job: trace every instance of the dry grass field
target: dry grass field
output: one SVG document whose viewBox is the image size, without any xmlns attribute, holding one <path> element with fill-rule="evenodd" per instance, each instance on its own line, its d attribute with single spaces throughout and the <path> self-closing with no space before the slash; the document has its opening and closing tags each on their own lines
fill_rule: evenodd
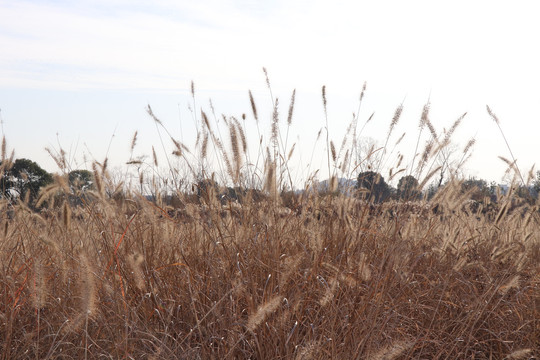
<svg viewBox="0 0 540 360">
<path fill-rule="evenodd" d="M 461 191 L 459 178 L 448 182 L 433 198 L 410 202 L 393 200 L 380 203 L 330 192 L 319 194 L 314 192 L 285 196 L 278 176 L 286 168 L 287 146 L 283 146 L 278 125 L 274 118 L 271 143 L 265 159 L 265 182 L 259 189 L 265 196 L 252 196 L 249 191 L 238 200 L 219 200 L 211 190 L 199 197 L 178 191 L 174 207 L 158 197 L 153 202 L 132 190 L 124 190 L 121 197 L 104 191 L 108 180 L 105 164 L 94 166 L 95 186 L 78 205 L 64 199 L 70 191 L 63 176 L 42 192 L 42 211 L 34 211 L 23 200 L 11 205 L 7 200 L 0 201 L 0 352 L 2 359 L 423 359 L 536 359 L 540 357 L 540 216 L 537 203 L 517 203 L 511 191 L 499 197 L 497 204 L 473 203 Z M 228 132 L 232 145 L 222 163 L 234 185 L 240 181 L 243 154 L 241 122 L 230 120 Z M 206 157 L 207 147 L 223 151 L 225 141 L 213 133 L 206 115 L 201 114 L 200 157 Z M 447 145 L 446 137 L 433 136 L 433 142 L 426 146 L 426 159 Z M 338 162 L 335 147 L 327 138 L 329 164 Z M 179 157 L 184 145 L 176 143 Z M 424 179 L 434 176 L 426 170 Z"/>
</svg>

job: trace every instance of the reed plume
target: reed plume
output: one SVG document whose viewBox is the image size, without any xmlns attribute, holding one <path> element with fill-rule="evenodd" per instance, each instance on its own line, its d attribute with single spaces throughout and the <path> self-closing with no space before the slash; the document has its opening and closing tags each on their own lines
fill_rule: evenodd
<svg viewBox="0 0 540 360">
<path fill-rule="evenodd" d="M 248 330 L 255 331 L 261 324 L 264 321 L 272 314 L 277 310 L 282 300 L 282 296 L 276 295 L 268 301 L 262 304 L 258 307 L 256 312 L 249 317 L 246 325 Z"/>
</svg>

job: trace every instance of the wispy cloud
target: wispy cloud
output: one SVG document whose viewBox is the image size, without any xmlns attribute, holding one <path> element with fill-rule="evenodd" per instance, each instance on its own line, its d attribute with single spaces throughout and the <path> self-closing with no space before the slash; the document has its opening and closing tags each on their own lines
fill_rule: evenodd
<svg viewBox="0 0 540 360">
<path fill-rule="evenodd" d="M 111 88 L 172 89 L 194 78 L 198 83 L 211 84 L 215 89 L 245 90 L 262 66 L 269 67 L 272 76 L 282 76 L 279 82 L 288 88 L 297 87 L 318 88 L 322 82 L 348 91 L 357 89 L 364 80 L 373 80 L 387 84 L 403 84 L 428 86 L 438 82 L 453 88 L 464 82 L 480 84 L 491 81 L 495 72 L 509 83 L 530 75 L 540 58 L 530 44 L 540 29 L 531 12 L 523 12 L 518 7 L 508 8 L 504 3 L 481 1 L 472 3 L 463 1 L 442 5 L 422 0 L 366 2 L 291 1 L 263 2 L 251 0 L 226 0 L 186 1 L 98 0 L 77 2 L 57 1 L 0 3 L 0 82 L 7 87 Z"/>
<path fill-rule="evenodd" d="M 252 35 L 248 32 L 240 33 L 254 21 L 241 12 L 231 11 L 217 15 L 206 15 L 200 6 L 183 7 L 171 6 L 168 15 L 158 2 L 151 12 L 145 12 L 144 3 L 135 8 L 122 8 L 122 2 L 113 2 L 110 6 L 112 15 L 100 10 L 100 5 L 91 9 L 87 6 L 66 7 L 54 4 L 38 5 L 24 2 L 13 6 L 3 6 L 0 12 L 0 47 L 5 50 L 0 53 L 0 78 L 4 86 L 35 86 L 90 87 L 98 86 L 118 88 L 127 87 L 156 88 L 166 88 L 179 81 L 185 81 L 187 76 L 201 75 L 202 69 L 215 73 L 220 71 L 227 72 L 227 67 L 242 68 L 250 59 L 250 53 L 244 50 L 250 46 L 248 40 Z M 216 11 L 221 8 L 216 3 Z M 162 7 L 169 4 L 161 2 Z"/>
</svg>

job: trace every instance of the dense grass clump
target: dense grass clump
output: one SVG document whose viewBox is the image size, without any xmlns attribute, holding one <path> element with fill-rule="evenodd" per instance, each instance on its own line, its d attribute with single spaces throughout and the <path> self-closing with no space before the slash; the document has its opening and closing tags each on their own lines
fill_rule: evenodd
<svg viewBox="0 0 540 360">
<path fill-rule="evenodd" d="M 269 144 L 253 161 L 247 155 L 244 126 L 234 118 L 226 120 L 231 151 L 202 112 L 197 145 L 200 163 L 188 163 L 193 172 L 193 188 L 175 191 L 172 197 L 160 196 L 159 188 L 152 199 L 121 184 L 110 184 L 105 162 L 94 166 L 94 186 L 83 193 L 66 185 L 66 176 L 57 175 L 55 183 L 44 189 L 32 210 L 26 202 L 1 200 L 0 269 L 0 353 L 3 359 L 109 358 L 156 359 L 329 359 L 531 359 L 540 357 L 540 221 L 537 202 L 518 202 L 511 190 L 494 200 L 487 197 L 474 202 L 455 175 L 428 198 L 419 192 L 442 167 L 430 166 L 430 159 L 439 155 L 448 144 L 452 130 L 438 137 L 427 116 L 427 105 L 420 125 L 429 127 L 431 135 L 424 151 L 415 156 L 420 183 L 415 185 L 413 201 L 395 198 L 382 202 L 366 195 L 373 189 L 360 188 L 337 193 L 337 171 L 353 174 L 359 165 L 344 141 L 338 152 L 327 135 L 329 173 L 336 169 L 324 193 L 312 188 L 300 193 L 291 191 L 288 161 L 295 146 L 287 147 L 275 112 Z M 224 190 L 213 180 L 200 180 L 207 170 L 202 164 L 213 148 L 232 186 Z M 188 148 L 173 139 L 176 155 L 185 159 Z M 256 169 L 243 166 L 260 162 L 264 168 L 257 177 Z M 401 113 L 400 106 L 391 124 L 388 139 Z M 349 129 L 352 139 L 357 138 L 355 123 Z M 293 93 L 287 126 L 291 121 L 294 99 Z M 254 117 L 258 119 L 254 100 L 250 93 Z M 363 161 L 379 150 L 371 149 Z M 162 124 L 148 108 L 157 125 Z"/>
<path fill-rule="evenodd" d="M 1 347 L 4 358 L 144 358 L 416 358 L 501 358 L 526 354 L 518 358 L 537 357 L 540 334 L 540 245 L 538 215 L 534 209 L 501 214 L 494 222 L 483 215 L 449 210 L 459 205 L 440 198 L 448 210 L 433 211 L 431 202 L 371 206 L 361 201 L 346 197 L 298 198 L 303 207 L 294 211 L 268 201 L 202 205 L 188 204 L 172 217 L 161 207 L 145 200 L 117 202 L 103 199 L 70 211 L 68 206 L 38 215 L 18 205 L 12 219 L 3 219 L 1 244 L 2 264 Z"/>
</svg>

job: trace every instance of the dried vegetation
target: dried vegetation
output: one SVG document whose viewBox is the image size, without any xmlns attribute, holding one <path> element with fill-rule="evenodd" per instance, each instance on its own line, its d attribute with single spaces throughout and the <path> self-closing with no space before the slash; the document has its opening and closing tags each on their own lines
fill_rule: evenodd
<svg viewBox="0 0 540 360">
<path fill-rule="evenodd" d="M 407 359 L 531 359 L 540 357 L 540 222 L 537 205 L 511 208 L 512 194 L 501 197 L 492 215 L 479 207 L 470 210 L 464 197 L 456 196 L 457 180 L 449 183 L 428 201 L 374 203 L 343 195 L 318 195 L 309 191 L 286 200 L 276 192 L 288 180 L 285 154 L 289 152 L 274 117 L 269 151 L 258 151 L 266 170 L 266 197 L 256 198 L 248 193 L 238 201 L 217 201 L 215 196 L 201 196 L 195 204 L 188 195 L 177 193 L 183 207 L 175 212 L 159 199 L 152 202 L 131 192 L 122 201 L 103 190 L 107 181 L 105 166 L 95 165 L 96 189 L 77 206 L 66 202 L 37 214 L 20 202 L 7 213 L 8 203 L 3 200 L 0 241 L 0 353 L 3 359 L 80 359 L 84 358 L 213 359 L 257 358 L 262 359 Z M 246 153 L 243 125 L 235 119 L 228 122 L 232 150 L 226 152 L 223 140 L 211 129 L 205 114 L 199 141 L 204 158 L 212 147 L 225 156 L 221 164 L 233 183 L 239 181 Z M 329 169 L 346 150 L 337 151 L 332 143 L 328 158 Z M 417 160 L 431 178 L 427 155 Z M 440 144 L 433 135 L 429 156 Z M 175 152 L 187 153 L 185 147 L 177 142 Z M 250 93 L 254 116 L 258 115 Z"/>
</svg>

